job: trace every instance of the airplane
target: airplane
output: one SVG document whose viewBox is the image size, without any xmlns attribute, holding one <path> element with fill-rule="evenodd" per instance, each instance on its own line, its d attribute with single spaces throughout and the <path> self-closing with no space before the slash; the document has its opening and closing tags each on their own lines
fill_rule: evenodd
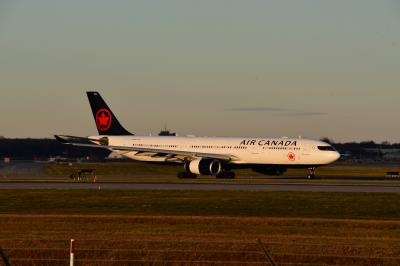
<svg viewBox="0 0 400 266">
<path fill-rule="evenodd" d="M 224 137 L 200 137 L 188 136 L 184 137 L 174 136 L 138 136 L 131 133 L 124 128 L 98 92 L 88 90 L 87 94 L 99 135 L 84 137 L 61 135 L 55 135 L 56 139 L 62 143 L 77 146 L 103 148 L 134 160 L 149 162 L 166 163 L 175 163 L 183 165 L 183 171 L 178 173 L 178 178 L 195 178 L 199 175 L 215 176 L 217 178 L 235 178 L 234 169 L 251 169 L 255 172 L 267 175 L 273 175 L 278 176 L 283 174 L 290 168 L 303 168 L 309 170 L 308 179 L 315 178 L 315 171 L 317 167 L 330 164 L 340 159 L 340 154 L 329 144 L 321 141 L 298 138 L 282 138 Z"/>
</svg>

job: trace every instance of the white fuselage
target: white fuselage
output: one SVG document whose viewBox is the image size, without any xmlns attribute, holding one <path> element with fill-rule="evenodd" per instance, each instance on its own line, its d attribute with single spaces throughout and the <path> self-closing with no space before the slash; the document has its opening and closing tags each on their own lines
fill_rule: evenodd
<svg viewBox="0 0 400 266">
<path fill-rule="evenodd" d="M 218 137 L 186 137 L 164 136 L 108 136 L 109 146 L 133 147 L 168 150 L 174 151 L 178 150 L 199 153 L 231 155 L 237 158 L 229 163 L 236 164 L 256 164 L 298 166 L 316 166 L 329 164 L 339 159 L 340 154 L 325 142 L 305 139 L 273 138 L 248 138 Z M 141 152 L 129 151 L 116 152 L 131 159 L 142 161 L 161 162 L 171 161 L 168 156 L 157 156 L 153 157 Z M 90 139 L 99 139 L 105 136 L 94 136 Z"/>
</svg>

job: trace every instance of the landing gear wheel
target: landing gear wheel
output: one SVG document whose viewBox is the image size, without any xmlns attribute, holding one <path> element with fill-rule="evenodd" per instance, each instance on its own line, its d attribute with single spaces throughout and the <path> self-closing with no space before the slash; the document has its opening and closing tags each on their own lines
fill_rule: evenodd
<svg viewBox="0 0 400 266">
<path fill-rule="evenodd" d="M 224 171 L 220 172 L 220 173 L 216 175 L 216 178 L 227 179 L 234 179 L 235 177 L 235 173 L 231 171 Z"/>
<path fill-rule="evenodd" d="M 177 175 L 177 177 L 181 179 L 196 178 L 197 176 L 198 175 L 188 172 L 179 172 Z"/>
<path fill-rule="evenodd" d="M 228 178 L 230 179 L 234 179 L 235 177 L 235 173 L 231 171 L 230 170 L 227 174 Z"/>
<path fill-rule="evenodd" d="M 316 169 L 317 168 L 313 167 L 308 169 L 309 171 L 309 173 L 307 177 L 309 179 L 314 179 L 315 177 L 315 173 Z"/>
</svg>

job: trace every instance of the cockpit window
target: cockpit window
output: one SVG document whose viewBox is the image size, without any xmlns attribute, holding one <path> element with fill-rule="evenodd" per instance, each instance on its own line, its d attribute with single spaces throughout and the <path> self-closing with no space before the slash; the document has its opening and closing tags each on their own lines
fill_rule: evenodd
<svg viewBox="0 0 400 266">
<path fill-rule="evenodd" d="M 335 151 L 335 149 L 331 146 L 318 146 L 318 149 L 322 151 Z"/>
</svg>

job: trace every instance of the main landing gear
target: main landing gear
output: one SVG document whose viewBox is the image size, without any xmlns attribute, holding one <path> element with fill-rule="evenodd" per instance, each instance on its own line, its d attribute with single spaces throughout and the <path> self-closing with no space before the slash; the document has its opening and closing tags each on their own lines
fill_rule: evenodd
<svg viewBox="0 0 400 266">
<path fill-rule="evenodd" d="M 308 169 L 309 171 L 309 173 L 307 177 L 309 179 L 314 179 L 315 177 L 315 175 L 316 167 L 312 167 Z"/>
<path fill-rule="evenodd" d="M 179 172 L 177 175 L 178 178 L 183 179 L 192 179 L 197 177 L 197 175 L 189 172 L 184 171 L 186 172 Z"/>
<path fill-rule="evenodd" d="M 234 179 L 235 177 L 235 173 L 231 171 L 228 171 L 225 170 L 221 171 L 218 175 L 217 173 L 216 178 L 227 179 Z"/>
<path fill-rule="evenodd" d="M 222 170 L 218 175 L 217 173 L 216 178 L 225 179 L 234 179 L 235 177 L 235 173 L 231 171 Z M 190 179 L 197 178 L 197 175 L 186 171 L 184 172 L 179 172 L 177 175 L 178 178 L 183 179 Z"/>
</svg>

